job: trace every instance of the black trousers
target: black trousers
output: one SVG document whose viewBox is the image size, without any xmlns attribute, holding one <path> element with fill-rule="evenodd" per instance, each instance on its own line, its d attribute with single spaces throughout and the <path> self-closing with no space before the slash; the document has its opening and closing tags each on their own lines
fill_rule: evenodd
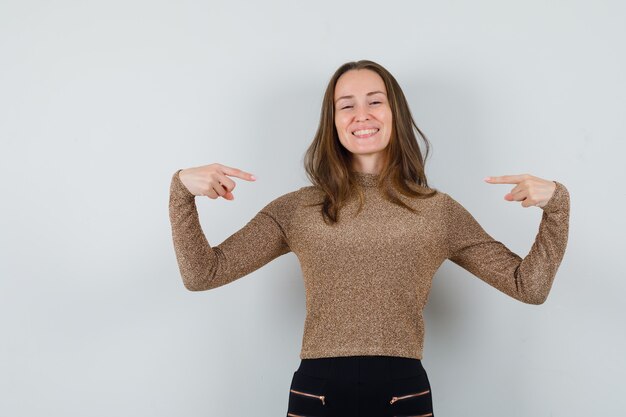
<svg viewBox="0 0 626 417">
<path fill-rule="evenodd" d="M 419 359 L 389 356 L 348 356 L 310 359 L 302 359 L 298 369 L 294 372 L 290 388 L 287 417 L 434 417 L 432 402 L 431 389 L 427 374 Z"/>
</svg>

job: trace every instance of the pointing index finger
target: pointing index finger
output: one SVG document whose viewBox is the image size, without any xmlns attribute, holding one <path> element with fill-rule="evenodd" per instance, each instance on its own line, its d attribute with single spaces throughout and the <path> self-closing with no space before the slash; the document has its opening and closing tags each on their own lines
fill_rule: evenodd
<svg viewBox="0 0 626 417">
<path fill-rule="evenodd" d="M 489 183 L 500 184 L 517 184 L 523 180 L 523 175 L 505 175 L 503 176 L 493 176 L 484 178 L 485 181 Z"/>
<path fill-rule="evenodd" d="M 237 177 L 246 180 L 256 180 L 256 177 L 252 174 L 239 169 L 226 166 L 223 165 L 223 169 L 224 174 L 231 176 Z"/>
</svg>

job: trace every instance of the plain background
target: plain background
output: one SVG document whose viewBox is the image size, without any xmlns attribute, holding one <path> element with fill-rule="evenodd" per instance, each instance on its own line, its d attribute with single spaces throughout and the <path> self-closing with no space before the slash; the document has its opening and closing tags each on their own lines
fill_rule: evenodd
<svg viewBox="0 0 626 417">
<path fill-rule="evenodd" d="M 626 75 L 624 5 L 621 1 L 322 1 L 311 2 L 161 1 L 0 1 L 0 191 L 2 198 L 0 221 L 0 416 L 285 416 L 290 379 L 299 362 L 304 316 L 304 288 L 297 258 L 292 252 L 239 280 L 213 291 L 193 293 L 184 289 L 174 255 L 167 207 L 171 175 L 176 169 L 218 162 L 257 174 L 256 183 L 238 180 L 234 201 L 196 199 L 205 232 L 214 245 L 239 229 L 268 201 L 308 183 L 301 160 L 317 126 L 323 92 L 333 71 L 346 60 L 371 59 L 388 68 L 403 88 L 416 121 L 434 146 L 426 165 L 429 182 L 460 201 L 491 235 L 525 257 L 537 232 L 541 211 L 502 199 L 512 186 L 483 183 L 483 176 L 526 173 L 563 182 L 570 190 L 572 207 L 569 245 L 547 301 L 539 306 L 523 304 L 494 289 L 447 260 L 437 273 L 426 310 L 426 342 L 423 361 L 433 388 L 436 416 L 538 417 L 619 416 L 626 407 L 623 390 L 625 334 L 624 215 Z"/>
</svg>

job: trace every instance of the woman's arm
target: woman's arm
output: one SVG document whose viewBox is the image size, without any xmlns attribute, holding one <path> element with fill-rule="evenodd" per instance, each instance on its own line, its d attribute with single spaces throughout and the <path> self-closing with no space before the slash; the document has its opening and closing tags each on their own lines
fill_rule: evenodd
<svg viewBox="0 0 626 417">
<path fill-rule="evenodd" d="M 286 203 L 290 194 L 279 197 L 265 206 L 244 226 L 218 245 L 211 247 L 201 227 L 195 203 L 195 195 L 190 192 L 181 181 L 178 169 L 172 177 L 170 189 L 169 212 L 174 247 L 180 272 L 185 287 L 191 291 L 201 291 L 215 288 L 229 283 L 254 271 L 277 257 L 290 252 L 289 246 L 280 223 L 284 220 L 281 216 L 285 211 L 280 209 L 281 204 Z"/>
<path fill-rule="evenodd" d="M 527 256 L 523 259 L 511 251 L 502 243 L 492 238 L 466 209 L 451 197 L 444 193 L 445 201 L 446 236 L 448 248 L 448 259 L 457 264 L 499 290 L 516 299 L 529 304 L 542 304 L 546 300 L 566 248 L 568 238 L 570 205 L 569 192 L 563 184 L 555 181 L 556 187 L 553 195 L 542 208 L 543 214 L 535 240 Z"/>
</svg>

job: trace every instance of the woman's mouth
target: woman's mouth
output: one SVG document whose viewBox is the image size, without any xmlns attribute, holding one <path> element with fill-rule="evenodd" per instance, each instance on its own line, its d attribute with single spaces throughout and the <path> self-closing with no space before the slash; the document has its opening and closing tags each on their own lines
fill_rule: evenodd
<svg viewBox="0 0 626 417">
<path fill-rule="evenodd" d="M 372 136 L 376 134 L 379 130 L 380 129 L 365 129 L 361 130 L 358 130 L 351 133 L 358 138 L 367 138 Z"/>
</svg>

